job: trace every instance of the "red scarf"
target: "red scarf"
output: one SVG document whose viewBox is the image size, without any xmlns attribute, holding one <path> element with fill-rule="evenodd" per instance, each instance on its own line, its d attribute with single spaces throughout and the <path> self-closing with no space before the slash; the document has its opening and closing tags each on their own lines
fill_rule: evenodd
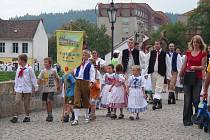
<svg viewBox="0 0 210 140">
<path fill-rule="evenodd" d="M 20 70 L 18 74 L 18 78 L 21 78 L 23 76 L 24 72 L 24 71 L 26 68 L 27 67 L 23 67 L 21 68 L 20 69 Z M 30 66 L 28 63 L 27 66 Z"/>
</svg>

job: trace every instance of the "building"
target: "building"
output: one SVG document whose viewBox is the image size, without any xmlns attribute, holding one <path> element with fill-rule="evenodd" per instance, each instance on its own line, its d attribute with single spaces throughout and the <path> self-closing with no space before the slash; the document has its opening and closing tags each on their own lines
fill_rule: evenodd
<svg viewBox="0 0 210 140">
<path fill-rule="evenodd" d="M 114 31 L 114 45 L 116 45 L 125 40 L 130 36 L 134 35 L 134 31 L 135 33 L 138 29 L 138 27 L 137 23 L 140 21 L 144 23 L 145 24 L 146 32 L 147 36 L 151 31 L 157 30 L 161 25 L 169 23 L 169 19 L 163 12 L 159 11 L 154 11 L 148 4 L 144 3 L 117 3 L 116 2 L 115 7 L 117 10 L 117 15 L 116 22 L 114 25 L 115 30 Z M 107 10 L 110 6 L 110 4 L 105 4 L 101 3 L 97 5 L 99 10 L 97 20 L 97 24 L 99 27 L 103 25 L 107 26 L 107 34 L 111 35 L 111 25 L 108 18 Z"/>
<path fill-rule="evenodd" d="M 177 20 L 179 22 L 183 23 L 184 25 L 188 25 L 188 20 L 191 15 L 195 12 L 197 12 L 195 11 L 199 8 L 196 8 L 180 15 L 178 15 Z M 199 26 L 195 28 L 197 29 L 195 30 L 188 29 L 188 31 L 186 33 L 187 38 L 189 39 L 193 36 L 197 34 L 200 35 L 201 33 L 202 28 Z M 210 1 L 208 0 L 200 0 L 198 3 L 198 4 L 205 3 L 210 5 Z"/>
<path fill-rule="evenodd" d="M 17 59 L 18 55 L 23 54 L 27 54 L 27 55 L 29 59 L 29 64 L 33 64 L 34 60 L 36 60 L 42 65 L 40 65 L 42 68 L 43 64 L 43 58 L 48 56 L 48 38 L 44 28 L 43 21 L 41 20 L 0 20 L 0 61 L 6 63 L 14 61 L 18 60 Z"/>
</svg>

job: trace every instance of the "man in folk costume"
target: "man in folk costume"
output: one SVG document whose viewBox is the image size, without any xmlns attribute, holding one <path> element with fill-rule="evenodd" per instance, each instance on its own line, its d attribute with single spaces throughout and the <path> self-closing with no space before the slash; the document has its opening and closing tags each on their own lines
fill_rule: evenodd
<svg viewBox="0 0 210 140">
<path fill-rule="evenodd" d="M 123 50 L 122 53 L 121 59 L 124 70 L 124 73 L 128 74 L 126 75 L 131 75 L 131 67 L 134 65 L 140 65 L 139 56 L 139 49 L 138 51 L 135 47 L 134 49 L 134 41 L 131 37 L 128 41 L 128 48 Z"/>
<path fill-rule="evenodd" d="M 74 72 L 76 80 L 75 88 L 74 103 L 74 108 L 75 118 L 73 122 L 72 121 L 72 125 L 78 125 L 78 121 L 79 113 L 80 108 L 85 108 L 85 122 L 88 123 L 89 121 L 89 116 L 90 98 L 90 88 L 92 88 L 95 81 L 95 71 L 94 67 L 89 61 L 90 56 L 90 52 L 87 50 L 83 50 L 82 55 L 83 60 L 81 65 L 76 68 Z"/>
<path fill-rule="evenodd" d="M 169 93 L 168 98 L 168 104 L 174 104 L 176 103 L 175 94 L 175 89 L 178 73 L 180 70 L 182 66 L 182 59 L 180 55 L 181 54 L 176 53 L 175 50 L 175 45 L 172 43 L 170 43 L 169 46 L 169 53 L 168 51 L 167 56 L 171 59 L 169 59 L 170 64 L 170 68 L 171 76 L 169 81 L 168 82 L 168 89 Z"/>
<path fill-rule="evenodd" d="M 152 82 L 153 93 L 155 93 L 153 98 L 153 110 L 157 109 L 161 109 L 162 108 L 161 95 L 162 90 L 164 85 L 164 79 L 166 75 L 168 80 L 168 77 L 170 77 L 170 74 L 168 70 L 170 69 L 169 66 L 169 59 L 166 54 L 166 52 L 162 50 L 161 45 L 161 41 L 155 41 L 155 49 L 150 52 L 147 56 L 149 60 L 149 61 L 146 62 L 146 65 L 147 67 L 145 71 L 146 72 L 149 74 L 151 74 L 151 78 Z"/>
</svg>

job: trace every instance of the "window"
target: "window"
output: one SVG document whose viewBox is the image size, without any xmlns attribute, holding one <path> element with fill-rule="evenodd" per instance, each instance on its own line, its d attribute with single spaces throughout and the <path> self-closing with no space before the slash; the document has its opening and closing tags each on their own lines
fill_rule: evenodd
<svg viewBox="0 0 210 140">
<path fill-rule="evenodd" d="M 0 43 L 0 53 L 5 53 L 5 43 Z"/>
<path fill-rule="evenodd" d="M 123 18 L 122 20 L 122 24 L 125 25 L 129 25 L 129 19 L 127 18 Z"/>
<path fill-rule="evenodd" d="M 22 43 L 22 53 L 28 53 L 28 43 Z"/>
<path fill-rule="evenodd" d="M 13 43 L 13 53 L 18 53 L 18 43 Z"/>
<path fill-rule="evenodd" d="M 129 29 L 127 28 L 123 28 L 123 33 L 129 34 L 127 33 L 129 33 Z"/>
</svg>

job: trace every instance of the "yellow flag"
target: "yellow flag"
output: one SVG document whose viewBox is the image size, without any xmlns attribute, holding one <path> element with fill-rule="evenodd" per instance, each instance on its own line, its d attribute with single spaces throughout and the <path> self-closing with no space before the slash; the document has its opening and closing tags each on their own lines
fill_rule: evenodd
<svg viewBox="0 0 210 140">
<path fill-rule="evenodd" d="M 81 64 L 82 58 L 83 39 L 83 37 L 84 31 L 76 31 L 62 30 L 58 30 L 56 31 L 57 45 L 57 61 L 60 66 L 61 66 L 63 71 L 66 72 L 70 71 L 74 68 L 75 68 Z"/>
</svg>

